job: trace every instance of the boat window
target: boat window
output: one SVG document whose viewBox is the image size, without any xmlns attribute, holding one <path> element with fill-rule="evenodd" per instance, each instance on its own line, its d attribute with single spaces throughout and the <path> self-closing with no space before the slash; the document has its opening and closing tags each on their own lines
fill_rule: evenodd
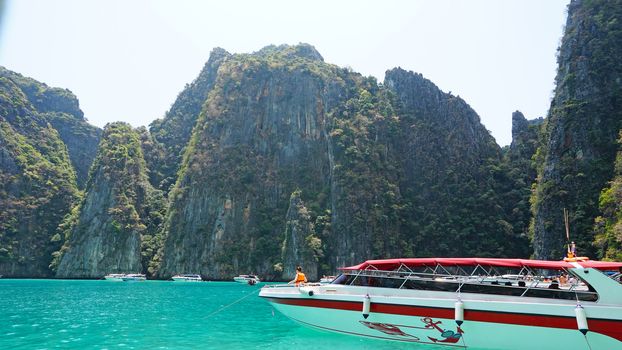
<svg viewBox="0 0 622 350">
<path fill-rule="evenodd" d="M 332 284 L 338 284 L 349 285 L 354 278 L 355 277 L 354 275 L 346 274 L 342 274 L 333 281 Z"/>
<path fill-rule="evenodd" d="M 590 301 L 598 301 L 598 295 L 590 285 L 583 283 L 572 288 L 553 283 L 542 283 L 538 285 L 535 277 L 529 275 L 527 281 L 520 279 L 521 275 L 483 276 L 473 276 L 438 274 L 430 273 L 430 271 L 409 273 L 390 271 L 375 271 L 362 271 L 356 274 L 342 274 L 334 280 L 332 284 L 337 284 L 399 289 L 406 289 L 430 291 L 454 292 L 484 294 L 555 299 Z"/>
</svg>

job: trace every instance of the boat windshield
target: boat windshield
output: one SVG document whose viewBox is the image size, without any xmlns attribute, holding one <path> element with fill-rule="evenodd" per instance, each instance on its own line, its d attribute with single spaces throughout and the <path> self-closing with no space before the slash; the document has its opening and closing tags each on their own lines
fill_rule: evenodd
<svg viewBox="0 0 622 350">
<path fill-rule="evenodd" d="M 498 295 L 591 301 L 598 301 L 598 294 L 591 286 L 571 271 L 565 270 L 556 271 L 536 270 L 525 267 L 521 268 L 503 268 L 487 266 L 448 266 L 436 265 L 432 266 L 410 268 L 401 266 L 395 270 L 387 271 L 372 269 L 347 271 L 335 279 L 331 284 L 337 284 L 402 289 L 463 293 L 492 294 Z"/>
</svg>

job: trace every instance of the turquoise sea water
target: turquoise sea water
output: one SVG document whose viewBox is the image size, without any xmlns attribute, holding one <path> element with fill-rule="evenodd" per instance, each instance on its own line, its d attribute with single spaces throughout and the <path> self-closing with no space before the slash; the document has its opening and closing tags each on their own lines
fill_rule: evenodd
<svg viewBox="0 0 622 350">
<path fill-rule="evenodd" d="M 257 295 L 260 287 L 228 282 L 179 283 L 162 281 L 122 282 L 75 280 L 20 280 L 0 279 L 0 349 L 303 349 L 336 349 L 340 350 L 359 349 L 432 349 L 428 346 L 384 341 L 323 332 L 303 327 L 283 316 Z"/>
</svg>

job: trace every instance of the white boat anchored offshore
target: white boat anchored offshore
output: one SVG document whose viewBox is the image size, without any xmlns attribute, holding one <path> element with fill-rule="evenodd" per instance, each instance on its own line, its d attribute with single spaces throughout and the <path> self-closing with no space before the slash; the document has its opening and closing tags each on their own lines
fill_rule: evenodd
<svg viewBox="0 0 622 350">
<path fill-rule="evenodd" d="M 261 282 L 258 276 L 254 275 L 240 275 L 233 278 L 234 281 L 239 283 L 243 283 L 253 285 L 257 283 Z"/>
<path fill-rule="evenodd" d="M 122 278 L 126 276 L 126 274 L 120 273 L 118 274 L 109 274 L 105 276 L 104 277 L 105 280 L 110 281 L 123 281 L 123 279 Z"/>
<path fill-rule="evenodd" d="M 329 284 L 333 282 L 336 278 L 336 276 L 323 276 L 319 281 L 320 284 Z"/>
<path fill-rule="evenodd" d="M 122 279 L 123 281 L 128 282 L 139 282 L 144 281 L 146 280 L 146 276 L 143 274 L 128 274 L 122 277 Z"/>
<path fill-rule="evenodd" d="M 269 285 L 262 288 L 259 294 L 286 316 L 306 326 L 352 335 L 397 341 L 440 345 L 453 348 L 502 349 L 507 350 L 533 348 L 586 350 L 593 349 L 622 349 L 622 285 L 619 280 L 622 263 L 572 259 L 565 261 L 548 261 L 513 259 L 476 258 L 415 258 L 403 259 L 369 260 L 358 265 L 344 268 L 342 274 L 330 284 L 307 284 L 301 287 L 290 285 Z M 552 278 L 549 271 L 557 272 Z"/>
<path fill-rule="evenodd" d="M 200 275 L 196 274 L 180 274 L 172 277 L 172 280 L 178 282 L 202 282 L 202 279 Z"/>
</svg>

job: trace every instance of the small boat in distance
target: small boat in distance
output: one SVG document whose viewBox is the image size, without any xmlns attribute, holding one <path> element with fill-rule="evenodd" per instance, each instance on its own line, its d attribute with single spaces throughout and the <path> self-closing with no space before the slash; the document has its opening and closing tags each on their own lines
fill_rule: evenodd
<svg viewBox="0 0 622 350">
<path fill-rule="evenodd" d="M 239 283 L 243 283 L 251 285 L 261 282 L 258 276 L 254 275 L 240 275 L 233 278 L 234 281 Z"/>
<path fill-rule="evenodd" d="M 104 279 L 108 281 L 123 281 L 123 279 L 121 279 L 127 275 L 125 274 L 109 274 L 105 276 L 104 275 Z"/>
<path fill-rule="evenodd" d="M 122 279 L 123 281 L 128 282 L 141 281 L 145 281 L 146 279 L 145 275 L 143 274 L 128 274 L 122 277 Z"/>
<path fill-rule="evenodd" d="M 172 280 L 176 282 L 202 282 L 202 279 L 200 275 L 196 274 L 179 274 L 172 277 Z"/>
<path fill-rule="evenodd" d="M 323 276 L 319 281 L 320 284 L 329 284 L 333 282 L 335 280 L 336 276 Z"/>
</svg>

